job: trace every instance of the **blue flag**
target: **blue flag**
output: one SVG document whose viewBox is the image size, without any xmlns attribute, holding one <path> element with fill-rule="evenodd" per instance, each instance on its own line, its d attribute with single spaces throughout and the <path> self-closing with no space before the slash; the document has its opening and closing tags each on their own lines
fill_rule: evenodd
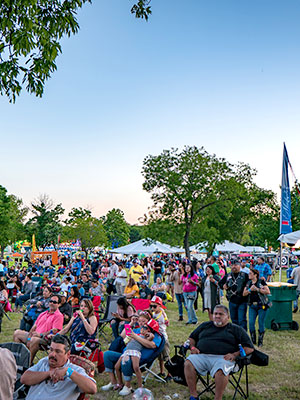
<svg viewBox="0 0 300 400">
<path fill-rule="evenodd" d="M 285 144 L 284 142 L 283 157 L 282 179 L 281 186 L 281 202 L 280 225 L 280 234 L 284 234 L 292 232 L 291 215 L 291 200 L 289 183 L 288 168 L 289 160 Z"/>
</svg>

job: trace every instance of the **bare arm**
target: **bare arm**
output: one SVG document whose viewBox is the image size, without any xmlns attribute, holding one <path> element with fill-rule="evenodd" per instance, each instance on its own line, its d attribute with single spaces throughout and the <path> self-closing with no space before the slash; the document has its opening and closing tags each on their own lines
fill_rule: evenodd
<svg viewBox="0 0 300 400">
<path fill-rule="evenodd" d="M 40 383 L 45 380 L 50 378 L 50 371 L 41 372 L 28 370 L 22 375 L 21 379 L 21 383 L 30 386 L 35 385 Z"/>
<path fill-rule="evenodd" d="M 144 347 L 149 348 L 155 349 L 157 347 L 155 343 L 152 341 L 148 341 L 150 340 L 145 339 L 138 335 L 133 332 L 131 332 L 129 336 L 133 339 L 137 341 L 144 346 Z"/>
<path fill-rule="evenodd" d="M 94 333 L 97 327 L 97 318 L 95 316 L 91 316 L 93 317 L 90 317 L 90 322 L 89 322 L 84 318 L 82 319 L 84 326 L 84 327 L 89 335 L 95 334 Z"/>
<path fill-rule="evenodd" d="M 97 390 L 97 386 L 95 382 L 94 382 L 89 378 L 75 371 L 74 370 L 70 378 L 81 390 L 83 392 L 87 394 L 96 394 Z"/>
<path fill-rule="evenodd" d="M 66 334 L 70 329 L 75 318 L 74 317 L 73 315 L 70 320 L 66 326 L 58 333 L 61 334 Z"/>
</svg>

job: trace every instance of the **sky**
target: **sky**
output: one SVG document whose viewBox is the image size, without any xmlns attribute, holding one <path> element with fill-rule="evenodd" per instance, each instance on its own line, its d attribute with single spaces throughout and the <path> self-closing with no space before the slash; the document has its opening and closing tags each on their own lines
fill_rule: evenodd
<svg viewBox="0 0 300 400">
<path fill-rule="evenodd" d="M 1 139 L 1 185 L 20 198 L 28 205 L 41 194 L 46 193 L 57 203 L 61 203 L 68 213 L 72 207 L 89 207 L 97 218 L 113 208 L 121 208 L 128 223 L 137 223 L 151 205 L 150 195 L 142 189 L 143 178 L 141 173 L 143 160 L 148 154 L 156 155 L 172 147 L 181 149 L 186 145 L 204 147 L 209 153 L 226 158 L 230 163 L 245 162 L 257 170 L 256 182 L 259 186 L 279 193 L 281 178 L 283 141 L 286 146 L 296 176 L 300 179 L 300 109 L 300 3 L 296 0 L 281 1 L 273 0 L 152 0 L 152 15 L 148 22 L 134 18 L 130 11 L 133 0 L 94 0 L 92 4 L 86 4 L 78 14 L 80 29 L 78 34 L 62 41 L 62 52 L 57 61 L 57 70 L 46 84 L 44 94 L 41 99 L 23 92 L 14 105 L 5 97 L 0 97 Z"/>
</svg>

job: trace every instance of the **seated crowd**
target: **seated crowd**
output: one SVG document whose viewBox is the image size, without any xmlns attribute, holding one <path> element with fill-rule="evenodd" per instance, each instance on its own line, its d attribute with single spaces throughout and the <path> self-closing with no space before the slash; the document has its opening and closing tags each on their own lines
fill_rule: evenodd
<svg viewBox="0 0 300 400">
<path fill-rule="evenodd" d="M 80 392 L 95 393 L 97 389 L 94 379 L 87 375 L 84 370 L 69 361 L 70 354 L 79 354 L 78 343 L 87 343 L 96 339 L 100 312 L 104 311 L 101 304 L 107 295 L 114 294 L 118 296 L 116 312 L 112 314 L 111 326 L 113 338 L 108 350 L 104 353 L 104 363 L 110 382 L 102 387 L 102 391 L 117 390 L 122 397 L 132 393 L 131 379 L 136 374 L 138 387 L 142 388 L 141 365 L 157 355 L 159 362 L 159 377 L 166 381 L 172 377 L 165 373 L 165 363 L 171 356 L 167 330 L 169 325 L 165 302 L 177 300 L 179 321 L 183 321 L 183 311 L 186 310 L 188 319 L 186 325 L 198 323 L 196 311 L 199 293 L 202 298 L 203 311 L 207 310 L 210 321 L 201 324 L 190 334 L 189 343 L 190 354 L 185 363 L 185 373 L 191 400 L 197 399 L 196 386 L 197 374 L 204 375 L 209 372 L 215 379 L 216 387 L 215 399 L 221 399 L 228 382 L 228 376 L 235 366 L 235 360 L 239 353 L 239 343 L 249 355 L 256 343 L 255 320 L 259 318 L 259 346 L 263 342 L 265 312 L 264 303 L 269 292 L 266 282 L 269 278 L 269 269 L 261 279 L 259 269 L 252 268 L 246 271 L 239 261 L 233 262 L 229 273 L 222 259 L 210 258 L 205 264 L 172 258 L 155 257 L 141 260 L 134 259 L 126 263 L 108 259 L 88 261 L 76 259 L 67 266 L 37 265 L 25 268 L 8 268 L 0 279 L 0 302 L 6 307 L 10 302 L 15 313 L 23 312 L 20 328 L 15 330 L 12 340 L 26 345 L 30 351 L 32 367 L 27 370 L 22 377 L 22 382 L 30 387 L 27 399 L 48 398 L 58 399 L 62 393 L 68 393 L 68 399 L 77 399 Z M 148 309 L 136 309 L 134 299 L 148 300 Z M 36 354 L 41 349 L 48 350 L 50 354 L 34 364 Z M 247 334 L 247 324 L 246 317 L 247 305 L 249 305 L 250 331 L 252 342 Z M 229 303 L 229 310 L 221 304 L 224 289 Z M 150 274 L 153 269 L 154 283 L 150 286 Z M 47 385 L 50 380 L 53 385 Z"/>
</svg>

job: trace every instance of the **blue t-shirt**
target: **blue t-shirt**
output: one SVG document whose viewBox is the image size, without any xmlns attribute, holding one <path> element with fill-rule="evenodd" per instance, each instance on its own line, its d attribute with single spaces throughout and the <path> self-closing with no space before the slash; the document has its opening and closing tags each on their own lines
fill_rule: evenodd
<svg viewBox="0 0 300 400">
<path fill-rule="evenodd" d="M 156 333 L 154 335 L 153 341 L 157 347 L 154 349 L 143 347 L 141 353 L 141 359 L 145 360 L 146 361 L 149 357 L 153 356 L 152 355 L 157 349 L 160 346 L 162 339 L 161 335 L 160 335 Z M 140 334 L 141 328 L 138 328 L 133 330 L 135 334 Z"/>
</svg>

